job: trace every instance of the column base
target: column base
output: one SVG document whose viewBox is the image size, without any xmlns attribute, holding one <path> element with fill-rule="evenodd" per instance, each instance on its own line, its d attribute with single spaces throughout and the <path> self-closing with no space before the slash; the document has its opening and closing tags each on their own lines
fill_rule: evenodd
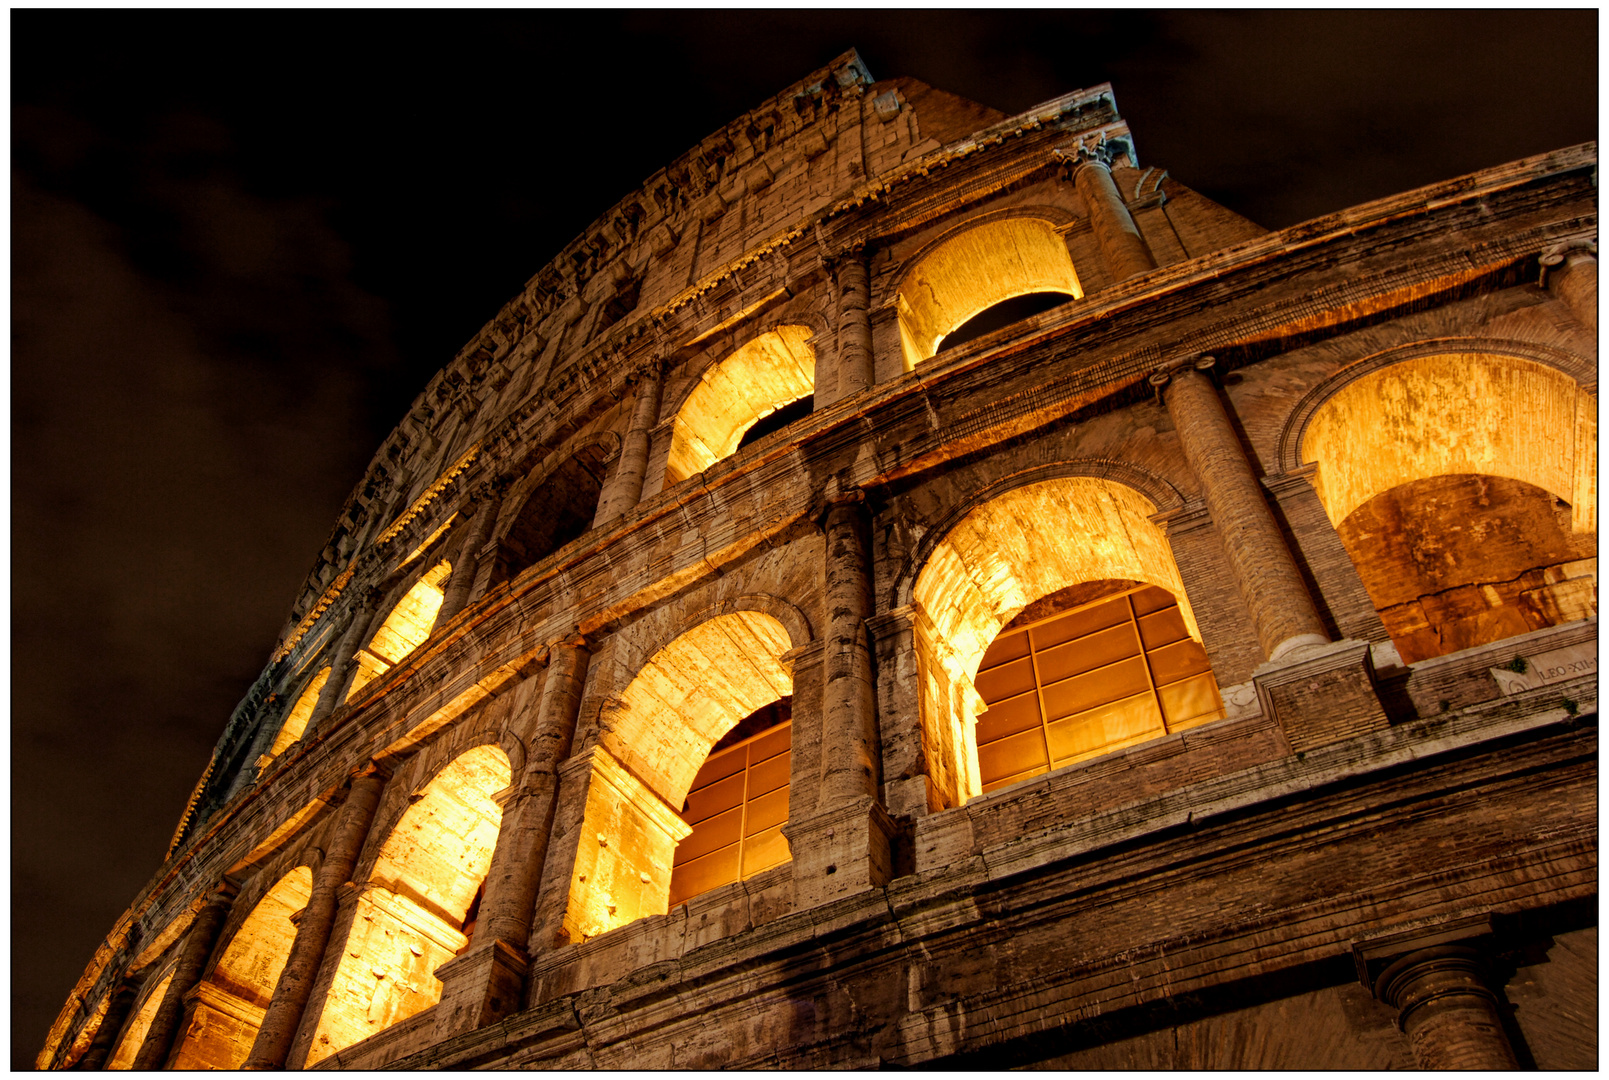
<svg viewBox="0 0 1609 1080">
<path fill-rule="evenodd" d="M 1371 644 L 1365 641 L 1346 640 L 1324 645 L 1314 644 L 1292 650 L 1283 659 L 1262 664 L 1254 673 L 1253 682 L 1265 715 L 1271 716 L 1280 724 L 1293 751 L 1300 752 L 1387 728 L 1391 724 L 1375 688 Z"/>
<path fill-rule="evenodd" d="M 529 962 L 525 952 L 502 940 L 493 940 L 490 944 L 476 948 L 441 965 L 434 972 L 443 985 L 441 998 L 436 1008 L 435 1040 L 439 1041 L 461 1033 L 493 1024 L 521 1008 Z"/>
<path fill-rule="evenodd" d="M 896 826 L 883 807 L 868 795 L 852 802 L 782 826 L 792 855 L 795 911 L 818 906 L 886 885 L 891 876 L 891 848 Z"/>
</svg>

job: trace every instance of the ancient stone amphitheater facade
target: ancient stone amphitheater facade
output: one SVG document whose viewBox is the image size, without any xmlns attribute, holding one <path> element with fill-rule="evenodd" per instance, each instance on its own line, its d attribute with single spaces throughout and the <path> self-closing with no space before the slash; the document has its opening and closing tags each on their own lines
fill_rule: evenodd
<svg viewBox="0 0 1609 1080">
<path fill-rule="evenodd" d="M 1009 117 L 908 79 L 874 82 L 853 52 L 762 104 L 651 177 L 560 253 L 435 377 L 373 459 L 310 576 L 268 666 L 230 721 L 161 868 L 99 949 L 51 1032 L 41 1067 L 578 1067 L 1595 1065 L 1596 146 L 1567 148 L 1268 233 L 1144 163 L 1106 85 Z"/>
</svg>

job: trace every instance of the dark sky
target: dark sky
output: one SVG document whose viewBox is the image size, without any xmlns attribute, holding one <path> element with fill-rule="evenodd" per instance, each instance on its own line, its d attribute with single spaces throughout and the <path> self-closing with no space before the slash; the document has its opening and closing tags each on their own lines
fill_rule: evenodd
<svg viewBox="0 0 1609 1080">
<path fill-rule="evenodd" d="M 647 176 L 710 132 L 853 45 L 879 79 L 906 74 L 1011 113 L 1076 88 L 1111 80 L 1142 159 L 1270 228 L 1596 136 L 1596 11 L 1379 13 L 795 12 L 200 13 L 33 10 L 12 12 L 12 1065 L 25 1068 L 94 948 L 159 864 L 184 803 L 233 707 L 266 661 L 290 604 L 369 457 L 428 378 L 569 239 Z"/>
</svg>

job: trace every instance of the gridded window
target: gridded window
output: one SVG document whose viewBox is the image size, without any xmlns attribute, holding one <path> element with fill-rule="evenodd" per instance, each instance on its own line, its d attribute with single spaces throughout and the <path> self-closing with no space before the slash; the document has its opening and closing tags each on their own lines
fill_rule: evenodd
<svg viewBox="0 0 1609 1080">
<path fill-rule="evenodd" d="M 976 734 L 982 789 L 987 792 L 1102 753 L 1222 717 L 1223 707 L 1203 648 L 1189 636 L 1175 597 L 1162 587 L 1137 587 L 1040 618 L 1008 624 L 982 659 L 974 685 L 989 708 L 978 718 Z"/>
<path fill-rule="evenodd" d="M 676 848 L 669 897 L 669 907 L 723 884 L 743 879 L 789 860 L 790 852 L 781 831 L 788 814 L 788 787 L 791 764 L 791 713 L 785 700 L 761 710 L 718 743 L 694 780 L 681 816 L 694 829 Z M 753 735 L 757 722 L 769 724 Z"/>
</svg>

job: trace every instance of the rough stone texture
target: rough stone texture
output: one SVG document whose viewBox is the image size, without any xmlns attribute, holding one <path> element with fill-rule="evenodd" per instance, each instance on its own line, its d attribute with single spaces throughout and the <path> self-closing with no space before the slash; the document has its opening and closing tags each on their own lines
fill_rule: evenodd
<svg viewBox="0 0 1609 1080">
<path fill-rule="evenodd" d="M 41 1068 L 164 1055 L 177 1036 L 183 1065 L 228 1062 L 255 1039 L 258 1064 L 331 1068 L 1410 1067 L 1415 1047 L 1352 963 L 1356 943 L 1486 919 L 1486 988 L 1519 1065 L 1595 1067 L 1596 819 L 1596 515 L 1594 265 L 1563 255 L 1538 288 L 1544 253 L 1585 252 L 1596 236 L 1595 146 L 1567 148 L 1267 234 L 1138 159 L 1109 87 L 1093 87 L 1008 118 L 908 79 L 874 82 L 852 52 L 759 105 L 647 179 L 543 268 L 428 385 L 360 480 L 290 612 L 272 659 L 228 722 L 162 866 L 97 952 L 38 1057 Z M 1147 570 L 1189 611 L 1224 698 L 1226 717 L 977 796 L 971 656 L 1026 606 L 1090 576 L 1134 579 Z M 667 907 L 657 874 L 678 834 L 679 785 L 743 716 L 791 690 L 790 861 Z M 726 443 L 764 410 L 732 378 L 768 335 L 794 344 L 786 393 L 813 391 L 813 412 L 726 455 Z M 1218 362 L 1198 387 L 1223 415 L 1207 454 L 1238 463 L 1234 501 L 1147 378 L 1206 354 Z M 945 349 L 971 308 L 1014 297 L 1055 270 L 1067 301 Z M 369 644 L 431 572 L 441 610 L 352 690 Z M 1398 608 L 1480 621 L 1451 594 L 1538 619 L 1443 636 L 1428 656 Z M 1280 587 L 1312 608 L 1271 598 L 1243 524 L 1289 552 Z M 1081 146 L 1110 163 L 1099 206 L 1068 170 Z M 695 417 L 720 417 L 719 452 L 685 465 Z M 1450 413 L 1431 390 L 1475 368 L 1487 373 Z M 1540 393 L 1556 423 L 1534 427 L 1503 387 Z M 1449 1061 L 1473 1061 L 1469 1031 L 1442 1030 Z M 1269 663 L 1287 624 L 1318 638 Z M 1460 431 L 1479 436 L 1480 462 L 1454 461 Z M 331 672 L 307 715 L 293 707 L 323 668 Z M 297 913 L 279 883 L 307 879 L 312 890 Z M 234 906 L 206 915 L 209 889 L 222 880 Z M 1455 542 L 1453 524 L 1504 542 Z"/>
</svg>

